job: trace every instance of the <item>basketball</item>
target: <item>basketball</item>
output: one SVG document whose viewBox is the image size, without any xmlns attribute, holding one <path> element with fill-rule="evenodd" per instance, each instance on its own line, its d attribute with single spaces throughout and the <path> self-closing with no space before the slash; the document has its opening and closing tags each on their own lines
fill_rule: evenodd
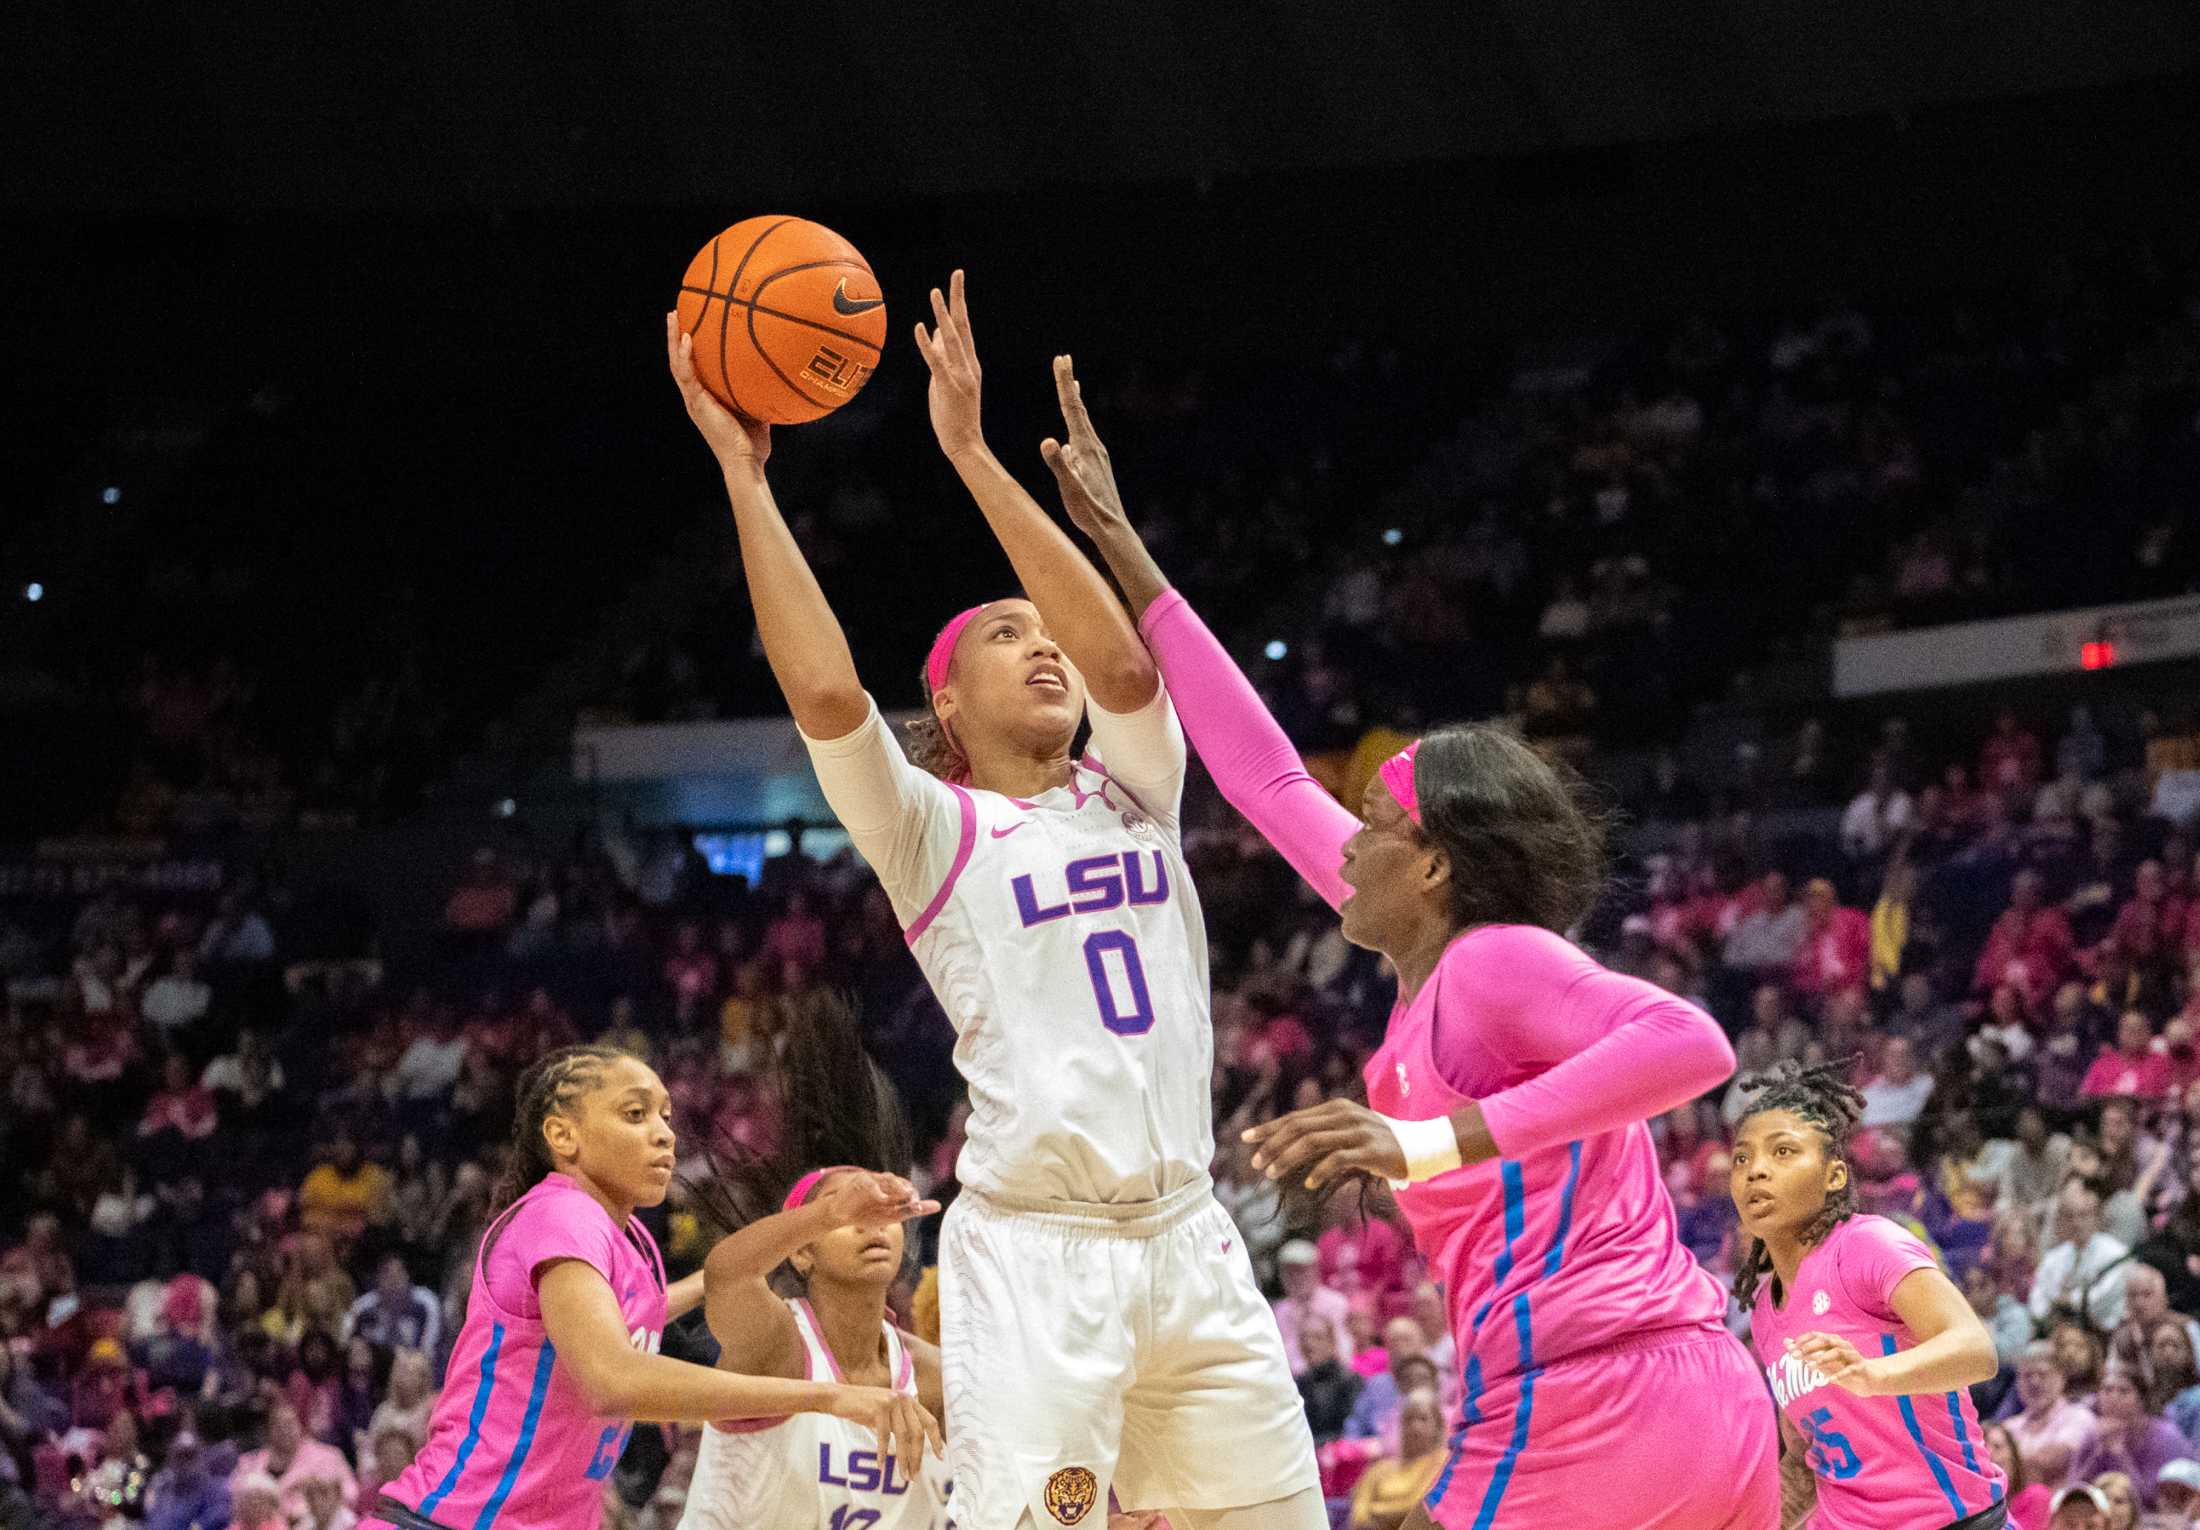
<svg viewBox="0 0 2200 1530">
<path fill-rule="evenodd" d="M 795 424 L 820 418 L 851 400 L 878 365 L 888 319 L 879 283 L 865 259 L 846 239 L 817 223 L 790 216 L 758 216 L 735 223 L 706 244 L 690 262 L 676 304 L 680 329 L 693 337 L 693 363 L 703 387 L 734 412 L 770 424 Z"/>
</svg>

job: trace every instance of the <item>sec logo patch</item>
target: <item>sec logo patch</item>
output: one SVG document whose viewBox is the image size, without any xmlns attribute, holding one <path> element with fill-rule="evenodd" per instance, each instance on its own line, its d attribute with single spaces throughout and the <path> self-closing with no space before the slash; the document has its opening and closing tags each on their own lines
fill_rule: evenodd
<svg viewBox="0 0 2200 1530">
<path fill-rule="evenodd" d="M 1822 1316 L 1830 1309 L 1830 1296 L 1826 1291 L 1820 1290 L 1813 1295 L 1811 1306 L 1814 1315 Z"/>
<path fill-rule="evenodd" d="M 1074 1466 L 1061 1469 L 1052 1474 L 1045 1484 L 1043 1500 L 1048 1512 L 1064 1526 L 1075 1526 L 1087 1515 L 1097 1501 L 1097 1481 L 1094 1473 L 1087 1468 Z"/>
</svg>

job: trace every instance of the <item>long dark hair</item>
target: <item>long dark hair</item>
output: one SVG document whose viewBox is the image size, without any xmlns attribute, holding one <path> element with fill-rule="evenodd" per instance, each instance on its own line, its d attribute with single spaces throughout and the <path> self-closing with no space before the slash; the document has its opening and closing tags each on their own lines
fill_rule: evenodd
<svg viewBox="0 0 2200 1530">
<path fill-rule="evenodd" d="M 491 1223 L 535 1184 L 556 1168 L 542 1131 L 550 1115 L 569 1112 L 578 1101 L 600 1083 L 607 1066 L 632 1055 L 617 1047 L 590 1044 L 564 1047 L 542 1057 L 523 1074 L 517 1092 L 513 1132 L 503 1170 L 492 1193 L 487 1215 Z"/>
<path fill-rule="evenodd" d="M 1520 739 L 1491 724 L 1460 724 L 1440 728 L 1423 737 L 1413 763 L 1422 833 L 1450 858 L 1453 914 L 1460 927 L 1492 923 L 1531 924 L 1562 934 L 1577 925 L 1595 902 L 1605 877 L 1605 818 L 1575 771 L 1545 759 Z"/>
<path fill-rule="evenodd" d="M 842 1165 L 898 1174 L 907 1173 L 914 1158 L 912 1134 L 897 1090 L 863 1047 L 858 1010 L 849 998 L 826 989 L 791 1000 L 786 1018 L 784 1047 L 772 1071 L 783 1123 L 776 1148 L 763 1154 L 722 1136 L 707 1147 L 708 1178 L 682 1181 L 699 1215 L 722 1234 L 781 1211 L 785 1198 L 801 1177 L 818 1168 Z"/>
<path fill-rule="evenodd" d="M 1845 1162 L 1849 1137 L 1862 1117 L 1865 1099 L 1846 1079 L 1854 1057 L 1837 1062 L 1808 1066 L 1791 1061 L 1742 1080 L 1744 1089 L 1754 1094 L 1736 1129 L 1758 1114 L 1778 1110 L 1788 1111 L 1815 1127 L 1825 1136 L 1828 1159 Z M 1812 1247 L 1857 1210 L 1852 1182 L 1828 1193 L 1822 1209 L 1801 1235 L 1803 1246 Z M 1759 1282 L 1773 1268 L 1763 1240 L 1754 1238 L 1736 1274 L 1733 1290 L 1736 1301 L 1746 1310 L 1752 1306 Z"/>
</svg>

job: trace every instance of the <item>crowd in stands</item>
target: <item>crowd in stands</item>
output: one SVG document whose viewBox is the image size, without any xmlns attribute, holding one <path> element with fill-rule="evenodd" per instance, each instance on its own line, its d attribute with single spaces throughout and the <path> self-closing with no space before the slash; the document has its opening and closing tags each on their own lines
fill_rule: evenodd
<svg viewBox="0 0 2200 1530">
<path fill-rule="evenodd" d="M 680 837 L 589 833 L 554 853 L 485 849 L 449 895 L 441 943 L 415 983 L 366 962 L 286 962 L 284 889 L 247 883 L 220 895 L 13 908 L 0 935 L 10 998 L 0 1057 L 5 1092 L 0 1270 L 0 1524 L 185 1524 L 223 1493 L 242 1524 L 338 1525 L 414 1446 L 446 1353 L 521 1065 L 562 1041 L 605 1035 L 654 1060 L 699 1144 L 713 1134 L 769 1142 L 773 1039 L 823 984 L 859 994 L 872 1047 L 901 1083 L 924 1143 L 919 1181 L 950 1198 L 961 1122 L 947 1032 L 868 873 L 852 857 L 775 859 L 757 886 L 715 875 Z M 2164 788 L 2200 766 L 2200 740 L 2102 729 L 2083 708 L 2042 729 L 2010 712 L 1955 761 L 1924 756 L 1897 724 L 1848 740 L 1799 724 L 1793 760 L 1854 742 L 1852 795 L 1829 770 L 1812 834 L 1764 841 L 1747 806 L 1768 781 L 1645 781 L 1611 894 L 1589 932 L 1612 964 L 1708 1005 L 1735 1037 L 1744 1075 L 1783 1057 L 1851 1057 L 1868 1104 L 1854 1159 L 1861 1203 L 1928 1238 L 1988 1323 L 2005 1363 L 1979 1400 L 2030 1483 L 2049 1489 L 2122 1471 L 2149 1513 L 2176 1493 L 2200 1420 L 2200 893 L 2192 828 L 2151 811 Z M 1215 943 L 1217 1185 L 1272 1289 L 1341 1523 L 1392 1526 L 1436 1463 L 1461 1390 L 1438 1293 L 1380 1195 L 1341 1194 L 1301 1226 L 1237 1144 L 1242 1124 L 1353 1086 L 1388 1011 L 1389 981 L 1257 839 L 1202 792 L 1188 840 Z M 1685 1241 L 1722 1278 L 1740 1255 L 1724 1154 L 1747 1089 L 1741 1080 L 1654 1125 Z M 646 1430 L 619 1512 L 638 1525 L 680 1493 L 680 1441 Z M 675 1205 L 665 1232 L 681 1265 L 698 1259 L 708 1233 Z M 897 1298 L 912 1324 L 930 1321 L 927 1281 Z"/>
<path fill-rule="evenodd" d="M 1797 642 L 1815 622 L 1916 620 L 2188 589 L 2200 554 L 2188 524 L 2200 468 L 2200 307 L 2183 272 L 2145 253 L 2093 272 L 2055 266 L 2021 302 L 1915 316 L 1844 305 L 1762 326 L 1710 322 L 1525 363 L 1446 435 L 1377 518 L 1341 510 L 1361 475 L 1349 455 L 1395 417 L 1398 358 L 1347 351 L 1278 412 L 1192 379 L 1095 387 L 1163 561 L 1240 652 L 1285 644 L 1260 677 L 1314 768 L 1347 799 L 1406 727 L 1491 714 L 1602 780 L 1629 812 L 1611 893 L 1582 936 L 1614 965 L 1707 1005 L 1735 1038 L 1744 1076 L 1781 1058 L 1852 1058 L 1869 1106 L 1854 1165 L 1864 1207 L 1900 1219 L 1935 1246 L 1994 1333 L 2004 1365 L 1978 1398 L 2020 1491 L 2088 1482 L 2137 1513 L 2186 1514 L 2200 1470 L 2200 851 L 2189 807 L 2200 729 L 2175 693 L 2074 710 L 2023 705 L 1973 734 L 1883 716 L 1761 716 L 1763 741 L 1711 756 L 1674 734 L 1686 702 L 1726 691 L 1743 658 Z M 609 1037 L 661 1071 L 697 1145 L 716 1135 L 769 1142 L 773 1041 L 820 988 L 850 989 L 919 1129 L 921 1184 L 951 1198 L 963 1116 L 947 1032 L 870 874 L 851 857 L 775 859 L 756 885 L 712 875 L 688 835 L 605 828 L 550 846 L 515 829 L 451 888 L 432 956 L 401 969 L 307 950 L 283 879 L 236 864 L 224 890 L 0 907 L 0 1525 L 342 1528 L 417 1445 L 447 1354 L 522 1065 L 564 1040 Z M 1340 1525 L 1392 1530 L 1437 1469 L 1461 1394 L 1440 1300 L 1380 1192 L 1338 1195 L 1305 1226 L 1250 1166 L 1238 1127 L 1355 1086 L 1389 1009 L 1390 979 L 1264 845 L 1202 789 L 1186 840 L 1213 938 L 1218 1189 L 1269 1281 Z M 174 828 L 200 785 L 279 815 L 325 754 L 338 784 L 400 757 L 418 780 L 436 707 L 413 680 L 362 680 L 356 704 L 309 710 L 311 746 L 267 744 L 254 679 L 214 659 L 147 665 L 132 694 L 134 772 L 113 824 Z M 1710 1270 L 1730 1275 L 1740 1254 L 1724 1154 L 1747 1089 L 1740 1081 L 1655 1124 L 1684 1239 Z M 642 717 L 774 709 L 752 655 L 676 641 L 631 668 Z M 678 1434 L 643 1428 L 607 1492 L 619 1527 L 672 1524 L 687 1460 Z M 849 487 L 808 532 L 855 558 L 869 494 Z M 663 1228 L 677 1268 L 699 1260 L 709 1233 L 676 1202 Z M 930 1282 L 915 1274 L 896 1307 L 920 1331 L 937 1322 Z M 1251 416 L 1293 447 L 1238 473 Z M 709 1353 L 695 1321 L 667 1347 Z"/>
</svg>

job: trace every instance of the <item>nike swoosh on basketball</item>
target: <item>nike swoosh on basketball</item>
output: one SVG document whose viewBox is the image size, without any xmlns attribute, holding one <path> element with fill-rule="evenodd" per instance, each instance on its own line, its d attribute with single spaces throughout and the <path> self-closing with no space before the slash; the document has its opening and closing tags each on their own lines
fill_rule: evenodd
<svg viewBox="0 0 2200 1530">
<path fill-rule="evenodd" d="M 993 828 L 989 830 L 991 837 L 997 839 L 1005 837 L 1028 825 L 1029 820 L 1022 820 L 1006 828 Z"/>
<path fill-rule="evenodd" d="M 842 278 L 836 285 L 832 298 L 833 307 L 836 313 L 846 316 L 858 315 L 883 306 L 883 297 L 868 299 L 850 299 L 846 291 L 846 279 Z"/>
</svg>

